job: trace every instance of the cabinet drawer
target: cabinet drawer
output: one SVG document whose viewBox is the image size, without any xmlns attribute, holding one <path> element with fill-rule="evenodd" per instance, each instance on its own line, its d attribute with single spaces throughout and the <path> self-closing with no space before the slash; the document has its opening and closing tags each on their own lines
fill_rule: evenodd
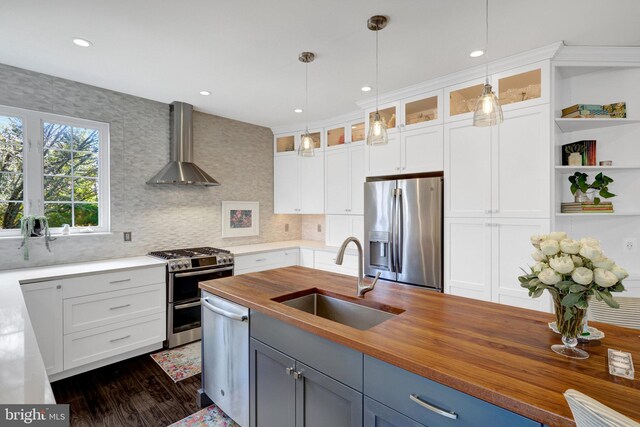
<svg viewBox="0 0 640 427">
<path fill-rule="evenodd" d="M 420 424 L 415 421 L 372 399 L 365 397 L 364 400 L 364 427 L 426 427 L 422 424 Z"/>
<path fill-rule="evenodd" d="M 73 298 L 64 300 L 64 334 L 85 330 L 104 325 L 111 324 L 156 313 L 164 312 L 166 308 L 166 285 L 162 284 L 151 285 Z"/>
<path fill-rule="evenodd" d="M 64 340 L 64 369 L 66 370 L 114 356 L 146 346 L 164 341 L 166 334 L 166 318 L 164 312 L 153 315 L 88 330 L 65 335 Z"/>
<path fill-rule="evenodd" d="M 336 252 L 315 251 L 315 268 L 317 269 L 355 276 L 358 274 L 358 255 L 345 254 L 342 265 L 335 264 Z"/>
<path fill-rule="evenodd" d="M 362 353 L 330 341 L 278 320 L 255 311 L 250 311 L 250 336 L 339 381 L 359 391 L 362 391 Z"/>
<path fill-rule="evenodd" d="M 292 249 L 290 250 L 276 251 L 245 255 L 239 255 L 235 257 L 235 270 L 238 271 L 243 272 L 243 270 L 261 271 L 260 267 L 270 267 L 264 269 L 274 268 L 273 265 L 280 267 L 298 265 L 299 249 Z"/>
<path fill-rule="evenodd" d="M 154 267 L 108 272 L 75 277 L 67 278 L 63 279 L 63 298 L 70 298 L 123 289 L 153 284 L 166 283 L 166 274 L 164 266 L 154 266 Z"/>
<path fill-rule="evenodd" d="M 506 427 L 535 426 L 540 427 L 539 423 L 438 383 L 419 376 L 402 369 L 365 355 L 364 360 L 364 394 L 425 425 L 444 426 L 470 427 L 484 425 L 496 427 L 501 426 Z M 451 419 L 442 414 L 435 412 L 437 407 L 445 413 L 453 413 L 457 414 L 457 419 Z M 426 405 L 431 405 L 432 409 L 428 409 Z"/>
</svg>

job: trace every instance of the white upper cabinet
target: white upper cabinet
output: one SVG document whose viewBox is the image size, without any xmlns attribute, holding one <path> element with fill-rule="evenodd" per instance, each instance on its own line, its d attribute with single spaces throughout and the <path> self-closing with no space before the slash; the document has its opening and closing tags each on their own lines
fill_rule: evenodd
<svg viewBox="0 0 640 427">
<path fill-rule="evenodd" d="M 366 160 L 367 176 L 376 176 L 393 175 L 401 173 L 401 138 L 399 132 L 395 132 L 388 135 L 388 144 L 384 145 L 370 146 L 366 145 Z"/>
<path fill-rule="evenodd" d="M 278 135 L 274 136 L 274 154 L 278 155 L 280 154 L 293 153 L 297 148 L 299 142 L 297 136 L 293 134 L 286 134 L 284 135 Z"/>
<path fill-rule="evenodd" d="M 298 213 L 299 201 L 298 161 L 299 157 L 294 153 L 276 156 L 274 158 L 274 213 L 280 214 L 293 213 Z"/>
<path fill-rule="evenodd" d="M 303 214 L 324 214 L 324 158 L 323 153 L 317 153 L 312 157 L 298 157 L 299 201 L 298 213 Z"/>
<path fill-rule="evenodd" d="M 445 204 L 444 211 L 446 217 L 488 217 L 491 213 L 491 127 L 473 127 L 472 119 L 444 125 L 444 166 Z"/>
<path fill-rule="evenodd" d="M 326 202 L 326 214 L 363 214 L 364 196 L 364 143 L 357 144 L 351 144 L 332 150 L 328 149 L 325 158 Z"/>
<path fill-rule="evenodd" d="M 403 130 L 400 135 L 401 137 L 401 173 L 415 173 L 437 171 L 443 171 L 443 130 L 442 126 L 427 127 L 408 130 Z"/>
<path fill-rule="evenodd" d="M 399 117 L 401 113 L 401 105 L 400 101 L 388 103 L 379 105 L 378 109 L 381 119 L 387 124 L 387 131 L 389 135 L 399 132 L 402 123 Z M 370 123 L 374 116 L 376 109 L 375 107 L 365 111 L 365 139 L 369 129 Z"/>
<path fill-rule="evenodd" d="M 407 98 L 402 100 L 400 105 L 401 117 L 400 128 L 406 130 L 415 129 L 421 127 L 442 124 L 443 120 L 442 90 L 436 91 Z"/>
<path fill-rule="evenodd" d="M 504 122 L 500 125 L 492 128 L 493 141 L 492 152 L 493 173 L 492 198 L 492 213 L 494 217 L 525 217 L 550 218 L 551 169 L 550 124 L 551 119 L 549 105 L 548 104 L 504 112 Z"/>
</svg>

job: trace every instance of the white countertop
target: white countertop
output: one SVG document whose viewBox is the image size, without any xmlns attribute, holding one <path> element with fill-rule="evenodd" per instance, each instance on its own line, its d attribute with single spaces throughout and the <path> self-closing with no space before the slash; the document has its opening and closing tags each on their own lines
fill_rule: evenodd
<svg viewBox="0 0 640 427">
<path fill-rule="evenodd" d="M 55 403 L 54 397 L 25 304 L 20 284 L 105 271 L 121 270 L 158 265 L 165 265 L 164 261 L 145 256 L 82 263 L 61 265 L 6 271 L 0 272 L 0 404 L 20 403 L 43 404 Z"/>
<path fill-rule="evenodd" d="M 319 250 L 331 252 L 337 252 L 340 247 L 326 245 L 324 241 L 304 240 L 292 240 L 288 241 L 284 241 L 265 243 L 224 247 L 222 248 L 230 251 L 235 255 L 246 255 L 271 251 L 297 248 L 306 249 Z M 354 245 L 350 245 L 346 251 L 346 253 L 351 253 L 356 254 L 357 252 Z"/>
</svg>

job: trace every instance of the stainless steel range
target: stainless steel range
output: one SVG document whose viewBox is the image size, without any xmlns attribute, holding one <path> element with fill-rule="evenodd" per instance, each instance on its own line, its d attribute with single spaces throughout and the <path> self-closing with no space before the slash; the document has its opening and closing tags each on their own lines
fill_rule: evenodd
<svg viewBox="0 0 640 427">
<path fill-rule="evenodd" d="M 199 282 L 232 276 L 234 267 L 234 256 L 229 251 L 208 247 L 179 249 L 151 252 L 147 255 L 167 261 L 167 334 L 165 346 L 170 348 L 201 339 L 201 308 Z"/>
</svg>

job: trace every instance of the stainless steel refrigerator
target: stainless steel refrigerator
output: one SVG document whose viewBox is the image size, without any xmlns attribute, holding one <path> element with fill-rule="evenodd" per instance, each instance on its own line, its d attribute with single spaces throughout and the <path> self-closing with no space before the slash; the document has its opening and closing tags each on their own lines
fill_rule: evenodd
<svg viewBox="0 0 640 427">
<path fill-rule="evenodd" d="M 433 177 L 365 182 L 365 274 L 372 277 L 381 272 L 380 277 L 389 280 L 431 288 L 442 291 L 442 281 L 443 177 Z"/>
</svg>

